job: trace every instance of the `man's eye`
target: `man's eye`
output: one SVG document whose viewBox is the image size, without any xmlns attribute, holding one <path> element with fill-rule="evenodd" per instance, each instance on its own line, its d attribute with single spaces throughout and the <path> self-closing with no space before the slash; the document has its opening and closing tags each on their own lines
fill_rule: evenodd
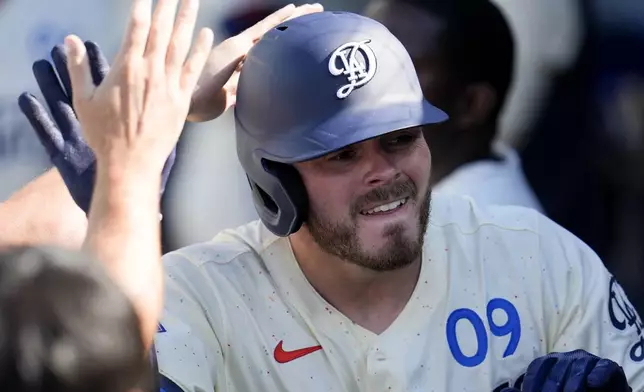
<svg viewBox="0 0 644 392">
<path fill-rule="evenodd" d="M 401 147 L 406 146 L 411 144 L 418 138 L 419 134 L 417 133 L 409 134 L 401 134 L 394 137 L 387 138 L 383 141 L 385 141 L 386 146 L 393 147 Z"/>
<path fill-rule="evenodd" d="M 330 162 L 331 161 L 348 161 L 352 159 L 356 156 L 356 154 L 354 150 L 343 150 L 329 157 Z"/>
</svg>

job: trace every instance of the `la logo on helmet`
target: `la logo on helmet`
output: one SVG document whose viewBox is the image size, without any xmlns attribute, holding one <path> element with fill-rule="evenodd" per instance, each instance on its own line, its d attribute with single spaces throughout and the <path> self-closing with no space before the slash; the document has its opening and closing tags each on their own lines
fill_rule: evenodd
<svg viewBox="0 0 644 392">
<path fill-rule="evenodd" d="M 349 83 L 341 87 L 336 94 L 337 98 L 342 99 L 346 98 L 357 88 L 366 84 L 374 77 L 377 66 L 375 54 L 368 44 L 371 40 L 367 39 L 362 41 L 345 43 L 336 49 L 331 55 L 328 66 L 330 73 L 334 76 L 345 76 Z"/>
</svg>

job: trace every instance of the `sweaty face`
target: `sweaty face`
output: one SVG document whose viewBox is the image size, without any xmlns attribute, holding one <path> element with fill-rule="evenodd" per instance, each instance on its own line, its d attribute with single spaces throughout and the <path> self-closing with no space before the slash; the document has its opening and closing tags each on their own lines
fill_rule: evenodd
<svg viewBox="0 0 644 392">
<path fill-rule="evenodd" d="M 308 218 L 303 228 L 322 249 L 349 262 L 378 271 L 394 270 L 408 265 L 420 256 L 430 208 L 430 152 L 420 130 L 415 128 L 395 132 L 356 144 L 314 160 L 296 164 L 308 191 L 310 209 Z"/>
</svg>

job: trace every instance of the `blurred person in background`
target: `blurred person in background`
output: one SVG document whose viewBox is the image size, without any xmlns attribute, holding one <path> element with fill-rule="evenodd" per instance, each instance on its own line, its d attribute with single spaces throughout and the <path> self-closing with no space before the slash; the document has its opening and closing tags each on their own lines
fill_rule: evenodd
<svg viewBox="0 0 644 392">
<path fill-rule="evenodd" d="M 636 0 L 593 0 L 581 2 L 585 39 L 578 58 L 566 72 L 553 81 L 553 88 L 529 132 L 530 136 L 522 153 L 526 174 L 549 216 L 579 237 L 596 251 L 620 281 L 638 309 L 644 311 L 644 291 L 641 283 L 644 278 L 644 219 L 641 170 L 642 162 L 636 157 L 643 156 L 640 116 L 644 111 L 638 102 L 642 87 L 639 81 L 644 73 L 644 3 Z"/>
<path fill-rule="evenodd" d="M 607 251 L 607 260 L 617 276 L 624 281 L 624 288 L 633 298 L 634 304 L 640 309 L 644 310 L 644 287 L 641 283 L 644 279 L 644 226 L 644 62 L 641 62 L 637 70 L 629 70 L 623 69 L 607 78 L 613 79 L 600 91 L 604 94 L 602 109 L 602 123 L 609 135 L 605 150 L 599 164 L 602 177 L 613 194 L 613 202 L 610 210 L 612 218 L 606 231 L 612 233 L 610 245 Z M 639 44 L 640 50 L 644 49 L 644 39 Z"/>
<path fill-rule="evenodd" d="M 426 98 L 446 111 L 451 118 L 446 123 L 428 128 L 424 133 L 432 152 L 432 186 L 436 192 L 471 196 L 479 205 L 518 205 L 542 211 L 540 203 L 527 182 L 517 152 L 508 145 L 495 141 L 499 131 L 499 119 L 506 100 L 514 72 L 515 47 L 511 31 L 503 15 L 490 0 L 376 0 L 366 9 L 366 14 L 381 22 L 401 40 L 412 57 Z"/>
<path fill-rule="evenodd" d="M 155 376 L 144 354 L 146 351 L 141 334 L 140 321 L 130 299 L 99 262 L 86 254 L 52 247 L 16 247 L 0 251 L 0 362 L 0 390 L 16 392 L 131 392 L 136 385 L 144 392 L 152 392 Z M 122 244 L 111 242 L 117 246 Z"/>
<path fill-rule="evenodd" d="M 549 102 L 550 94 L 555 87 L 559 77 L 566 74 L 575 65 L 583 46 L 585 35 L 585 23 L 581 0 L 544 0 L 536 1 L 490 0 L 502 11 L 512 31 L 516 45 L 515 58 L 515 69 L 513 83 L 508 93 L 508 99 L 499 120 L 499 128 L 498 139 L 520 151 L 524 148 L 531 137 L 534 124 Z"/>
</svg>

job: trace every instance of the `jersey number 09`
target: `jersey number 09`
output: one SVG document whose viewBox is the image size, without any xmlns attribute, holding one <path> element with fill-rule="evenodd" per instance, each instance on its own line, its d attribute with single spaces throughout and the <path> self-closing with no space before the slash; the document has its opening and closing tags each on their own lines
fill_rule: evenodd
<svg viewBox="0 0 644 392">
<path fill-rule="evenodd" d="M 467 367 L 476 367 L 484 361 L 487 355 L 488 349 L 488 334 L 484 322 L 478 314 L 472 310 L 467 308 L 461 308 L 453 311 L 449 316 L 446 325 L 446 335 L 449 348 L 455 360 L 461 365 Z M 501 298 L 495 298 L 488 302 L 486 311 L 489 328 L 492 335 L 499 337 L 510 335 L 509 341 L 503 355 L 504 358 L 514 353 L 518 346 L 521 335 L 521 327 L 520 318 L 516 308 L 513 304 L 506 300 Z M 476 335 L 477 347 L 476 351 L 472 356 L 468 356 L 462 351 L 457 338 L 456 329 L 457 323 L 462 320 L 467 320 L 472 326 Z M 501 325 L 495 323 L 493 317 L 494 310 L 500 310 L 504 312 L 508 320 Z"/>
</svg>

